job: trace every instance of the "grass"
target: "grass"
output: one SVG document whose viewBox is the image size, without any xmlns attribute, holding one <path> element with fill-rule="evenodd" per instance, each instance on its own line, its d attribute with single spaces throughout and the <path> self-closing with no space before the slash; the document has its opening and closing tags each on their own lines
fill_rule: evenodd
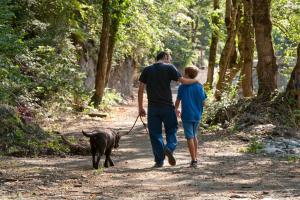
<svg viewBox="0 0 300 200">
<path fill-rule="evenodd" d="M 258 137 L 255 137 L 251 139 L 249 145 L 246 147 L 241 148 L 240 151 L 240 152 L 245 153 L 251 153 L 256 154 L 261 153 L 263 148 L 264 148 L 264 145 L 256 138 Z"/>
</svg>

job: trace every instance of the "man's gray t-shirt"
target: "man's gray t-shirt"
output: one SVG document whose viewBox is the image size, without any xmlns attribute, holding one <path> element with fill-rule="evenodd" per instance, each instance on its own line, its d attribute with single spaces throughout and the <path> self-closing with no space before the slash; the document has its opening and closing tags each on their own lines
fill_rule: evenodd
<svg viewBox="0 0 300 200">
<path fill-rule="evenodd" d="M 160 105 L 168 105 L 173 106 L 172 96 L 170 84 L 172 80 L 174 81 L 178 81 L 181 76 L 181 75 L 173 65 L 162 63 L 156 63 L 154 64 L 149 66 L 144 69 L 139 79 L 142 83 L 146 84 L 146 87 L 148 99 L 148 104 L 153 106 Z"/>
</svg>

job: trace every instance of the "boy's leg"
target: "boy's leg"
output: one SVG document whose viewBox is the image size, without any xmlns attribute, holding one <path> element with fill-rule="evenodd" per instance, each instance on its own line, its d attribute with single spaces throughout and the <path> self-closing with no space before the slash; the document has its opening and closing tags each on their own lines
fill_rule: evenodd
<svg viewBox="0 0 300 200">
<path fill-rule="evenodd" d="M 197 151 L 198 149 L 198 140 L 196 135 L 193 139 L 194 148 L 195 160 L 199 160 L 197 159 L 198 155 Z"/>
<path fill-rule="evenodd" d="M 152 149 L 155 159 L 155 163 L 162 166 L 163 165 L 164 157 L 164 144 L 162 134 L 162 121 L 158 113 L 158 109 L 155 107 L 149 107 L 148 110 L 148 126 L 150 139 L 152 147 Z"/>
<path fill-rule="evenodd" d="M 196 158 L 196 156 L 195 151 L 196 153 L 194 142 L 194 138 L 190 139 L 187 139 L 188 148 L 191 156 L 191 160 L 194 161 L 198 160 Z"/>
<path fill-rule="evenodd" d="M 197 156 L 198 156 L 197 152 L 198 148 L 198 141 L 197 136 L 198 138 L 198 132 L 199 122 L 195 122 L 193 126 L 194 130 L 194 139 L 193 137 L 194 148 L 195 152 L 194 150 L 195 156 L 195 160 L 197 160 Z"/>
<path fill-rule="evenodd" d="M 184 122 L 182 123 L 184 130 L 185 136 L 187 140 L 187 143 L 191 158 L 192 161 L 195 161 L 196 160 L 195 153 L 194 136 L 194 129 L 193 122 Z"/>
</svg>

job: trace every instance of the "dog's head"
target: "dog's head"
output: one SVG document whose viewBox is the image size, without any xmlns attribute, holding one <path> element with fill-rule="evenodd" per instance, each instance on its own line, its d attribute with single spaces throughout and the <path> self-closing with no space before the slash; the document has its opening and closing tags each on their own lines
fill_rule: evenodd
<svg viewBox="0 0 300 200">
<path fill-rule="evenodd" d="M 121 136 L 120 137 L 119 133 L 115 133 L 115 139 L 114 144 L 114 148 L 118 148 L 119 147 L 119 143 Z"/>
</svg>

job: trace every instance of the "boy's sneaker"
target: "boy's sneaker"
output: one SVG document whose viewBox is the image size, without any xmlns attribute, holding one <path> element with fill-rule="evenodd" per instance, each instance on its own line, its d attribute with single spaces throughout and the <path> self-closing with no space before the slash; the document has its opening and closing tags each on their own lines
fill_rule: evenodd
<svg viewBox="0 0 300 200">
<path fill-rule="evenodd" d="M 196 161 L 191 161 L 190 166 L 192 168 L 197 168 L 198 167 L 197 163 L 197 159 Z"/>
<path fill-rule="evenodd" d="M 167 157 L 168 157 L 168 161 L 171 166 L 175 166 L 176 165 L 176 161 L 175 157 L 174 157 L 172 152 L 167 148 L 165 148 L 164 152 Z"/>
</svg>

